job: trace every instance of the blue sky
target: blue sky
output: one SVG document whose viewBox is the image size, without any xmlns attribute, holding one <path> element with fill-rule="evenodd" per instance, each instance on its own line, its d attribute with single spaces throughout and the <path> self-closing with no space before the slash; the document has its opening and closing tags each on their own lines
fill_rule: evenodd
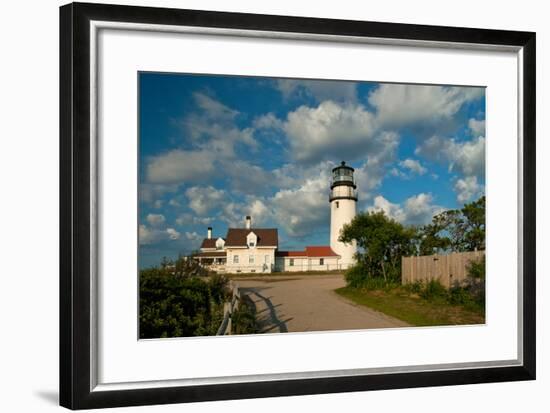
<svg viewBox="0 0 550 413">
<path fill-rule="evenodd" d="M 358 211 L 382 210 L 404 224 L 419 225 L 430 222 L 433 215 L 447 209 L 457 208 L 485 193 L 485 88 L 375 83 L 152 73 L 139 73 L 140 199 L 139 203 L 140 267 L 156 265 L 163 256 L 175 257 L 180 253 L 186 254 L 198 248 L 210 225 L 214 236 L 225 236 L 228 227 L 242 227 L 246 215 L 252 215 L 253 226 L 279 228 L 280 249 L 300 249 L 307 245 L 329 245 L 329 214 L 328 193 L 331 168 L 343 160 L 354 167 L 359 194 Z"/>
</svg>

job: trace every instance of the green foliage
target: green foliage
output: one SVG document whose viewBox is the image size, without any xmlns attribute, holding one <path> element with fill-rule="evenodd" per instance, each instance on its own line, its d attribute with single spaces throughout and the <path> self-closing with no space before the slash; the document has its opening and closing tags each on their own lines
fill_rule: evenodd
<svg viewBox="0 0 550 413">
<path fill-rule="evenodd" d="M 424 287 L 423 283 L 419 281 L 415 281 L 415 282 L 404 285 L 403 288 L 409 292 L 413 294 L 418 294 L 419 296 Z"/>
<path fill-rule="evenodd" d="M 353 269 L 348 277 L 353 282 L 359 282 L 361 277 L 370 278 L 382 277 L 388 283 L 399 282 L 401 275 L 401 256 L 413 255 L 415 251 L 415 229 L 411 227 L 406 227 L 387 216 L 382 212 L 368 212 L 357 214 L 349 224 L 344 225 L 339 238 L 340 242 L 349 243 L 356 239 L 359 250 L 356 257 L 358 262 L 358 269 Z"/>
<path fill-rule="evenodd" d="M 204 277 L 209 275 L 209 271 L 199 264 L 197 260 L 187 257 L 179 256 L 175 263 L 172 263 L 173 275 L 180 277 Z"/>
<path fill-rule="evenodd" d="M 467 288 L 458 285 L 454 285 L 449 291 L 448 301 L 452 304 L 459 305 L 470 305 L 474 303 L 474 299 L 472 295 Z"/>
<path fill-rule="evenodd" d="M 435 253 L 447 251 L 458 252 L 480 250 L 485 249 L 485 196 L 483 196 L 475 201 L 464 205 L 463 209 L 445 211 L 433 217 L 432 223 L 419 228 L 418 233 L 419 251 L 420 255 L 430 255 Z"/>
<path fill-rule="evenodd" d="M 239 305 L 237 309 L 232 316 L 232 328 L 234 334 L 253 334 L 258 332 L 258 328 L 256 318 L 256 312 L 255 305 L 248 296 L 243 296 Z"/>
<path fill-rule="evenodd" d="M 344 275 L 346 282 L 349 287 L 370 290 L 386 290 L 394 288 L 400 284 L 393 281 L 388 281 L 381 277 L 376 277 L 370 276 L 365 267 L 359 263 L 354 266 L 349 268 Z"/>
<path fill-rule="evenodd" d="M 466 287 L 472 297 L 474 302 L 478 305 L 484 307 L 485 305 L 486 284 L 485 282 L 486 260 L 484 255 L 478 260 L 470 262 L 467 268 L 468 274 L 468 278 Z"/>
<path fill-rule="evenodd" d="M 431 280 L 426 283 L 424 287 L 419 293 L 421 297 L 429 301 L 432 301 L 438 299 L 446 299 L 448 294 L 447 289 L 437 280 Z"/>
<path fill-rule="evenodd" d="M 362 264 L 357 264 L 347 269 L 344 275 L 347 285 L 354 288 L 360 288 L 366 281 L 369 278 L 366 270 Z"/>
<path fill-rule="evenodd" d="M 470 310 L 478 312 L 485 308 L 485 256 L 476 261 L 471 261 L 468 266 L 468 278 L 461 284 L 457 282 L 448 290 L 437 280 L 432 280 L 426 283 L 420 282 L 419 281 L 405 285 L 403 288 L 410 293 L 419 295 L 422 298 L 432 302 L 445 302 L 452 305 L 460 305 Z"/>
<path fill-rule="evenodd" d="M 467 266 L 467 276 L 473 279 L 484 280 L 485 278 L 485 271 L 486 265 L 485 254 L 478 260 L 471 260 Z"/>
<path fill-rule="evenodd" d="M 215 334 L 221 320 L 222 315 L 223 300 L 227 292 L 227 279 L 213 276 L 211 280 L 195 277 L 175 275 L 170 264 L 161 267 L 142 270 L 140 274 L 140 338 L 154 338 L 208 335 Z"/>
</svg>

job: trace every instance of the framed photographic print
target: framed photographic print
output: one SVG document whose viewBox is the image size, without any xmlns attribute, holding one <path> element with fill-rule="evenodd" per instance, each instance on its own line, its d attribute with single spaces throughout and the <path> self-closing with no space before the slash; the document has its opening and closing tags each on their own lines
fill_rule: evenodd
<svg viewBox="0 0 550 413">
<path fill-rule="evenodd" d="M 60 280 L 60 401 L 63 406 L 75 409 L 326 393 L 535 379 L 535 33 L 155 8 L 73 3 L 60 8 L 61 269 Z"/>
</svg>

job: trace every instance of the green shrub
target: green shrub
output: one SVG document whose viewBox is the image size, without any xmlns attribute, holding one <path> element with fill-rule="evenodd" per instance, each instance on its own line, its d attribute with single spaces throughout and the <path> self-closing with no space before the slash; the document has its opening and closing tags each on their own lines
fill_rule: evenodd
<svg viewBox="0 0 550 413">
<path fill-rule="evenodd" d="M 426 283 L 420 294 L 421 297 L 427 300 L 432 300 L 436 299 L 447 298 L 448 292 L 444 286 L 437 280 L 431 280 Z"/>
<path fill-rule="evenodd" d="M 461 305 L 472 304 L 473 300 L 472 296 L 468 288 L 456 285 L 449 290 L 449 295 L 448 299 L 449 303 L 457 305 Z"/>
<path fill-rule="evenodd" d="M 185 277 L 177 276 L 163 268 L 153 268 L 140 271 L 140 291 L 139 304 L 140 338 L 154 338 L 192 336 L 211 335 L 215 334 L 223 315 L 223 304 L 226 282 L 222 279 L 208 280 L 197 277 Z"/>
<path fill-rule="evenodd" d="M 485 306 L 485 300 L 486 288 L 485 284 L 486 264 L 486 260 L 484 254 L 480 259 L 470 262 L 467 267 L 467 272 L 468 278 L 466 284 L 467 284 L 467 288 L 472 299 L 475 304 L 484 308 Z"/>
<path fill-rule="evenodd" d="M 485 271 L 486 265 L 485 254 L 479 259 L 470 261 L 467 266 L 467 273 L 468 277 L 472 279 L 483 280 L 485 279 Z"/>
<path fill-rule="evenodd" d="M 413 294 L 419 294 L 423 291 L 424 287 L 424 284 L 420 281 L 414 281 L 416 282 L 405 284 L 403 287 L 405 290 Z"/>
<path fill-rule="evenodd" d="M 258 332 L 258 328 L 256 318 L 256 309 L 254 304 L 248 295 L 244 295 L 246 296 L 242 296 L 241 301 L 237 309 L 232 316 L 232 326 L 233 334 L 253 334 Z"/>
<path fill-rule="evenodd" d="M 361 264 L 357 264 L 349 269 L 344 274 L 346 282 L 349 287 L 370 290 L 389 290 L 399 286 L 399 283 L 394 280 L 389 278 L 386 280 L 380 276 L 373 276 L 369 274 L 367 269 Z"/>
<path fill-rule="evenodd" d="M 347 269 L 344 275 L 347 285 L 353 288 L 359 288 L 363 286 L 369 277 L 366 269 L 359 263 Z"/>
</svg>

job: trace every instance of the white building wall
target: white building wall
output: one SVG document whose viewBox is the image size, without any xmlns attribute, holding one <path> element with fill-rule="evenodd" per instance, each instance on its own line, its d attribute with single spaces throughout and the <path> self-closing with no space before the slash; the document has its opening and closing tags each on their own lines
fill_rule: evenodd
<svg viewBox="0 0 550 413">
<path fill-rule="evenodd" d="M 276 257 L 276 271 L 287 272 L 316 271 L 330 271 L 342 269 L 340 262 L 339 257 L 331 257 L 323 258 L 324 262 L 321 266 L 320 262 L 320 258 L 296 257 Z M 291 265 L 291 260 L 293 260 L 293 265 Z"/>
<path fill-rule="evenodd" d="M 269 273 L 274 270 L 275 260 L 275 248 L 236 248 L 228 247 L 226 249 L 227 255 L 226 272 L 233 273 Z M 238 256 L 238 263 L 235 263 L 235 256 Z M 253 257 L 253 263 L 250 262 L 250 257 Z"/>
<path fill-rule="evenodd" d="M 357 249 L 355 240 L 348 244 L 338 241 L 339 236 L 344 224 L 350 223 L 356 214 L 356 201 L 352 199 L 336 199 L 330 202 L 331 212 L 330 245 L 333 251 L 341 257 L 340 262 L 344 270 L 355 263 L 354 254 L 356 253 Z M 341 190 L 341 188 L 350 188 L 345 186 L 338 186 L 333 189 L 333 195 L 338 195 L 337 190 Z"/>
</svg>

